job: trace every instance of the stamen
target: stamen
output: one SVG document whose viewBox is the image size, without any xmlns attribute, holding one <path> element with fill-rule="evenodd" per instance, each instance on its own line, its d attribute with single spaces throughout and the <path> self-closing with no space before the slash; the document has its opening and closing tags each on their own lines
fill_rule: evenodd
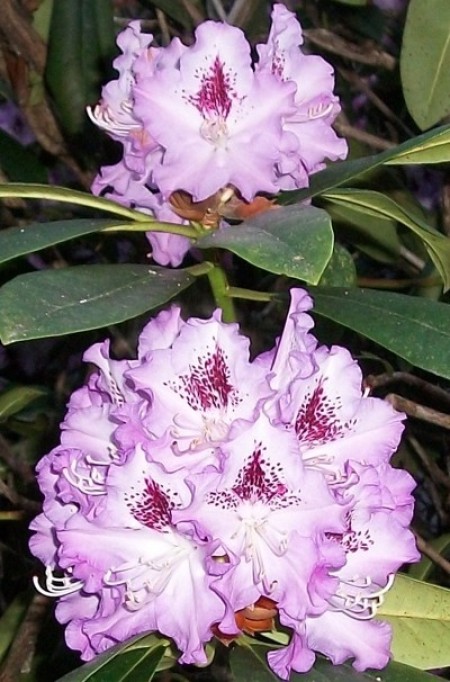
<svg viewBox="0 0 450 682">
<path fill-rule="evenodd" d="M 67 481 L 74 487 L 84 494 L 96 496 L 105 495 L 106 491 L 104 487 L 104 481 L 99 471 L 93 468 L 91 471 L 90 475 L 85 474 L 85 475 L 79 473 L 76 469 L 78 464 L 78 460 L 73 460 L 70 464 L 70 469 L 65 467 L 62 472 Z"/>
<path fill-rule="evenodd" d="M 104 130 L 120 137 L 128 137 L 134 131 L 141 129 L 141 124 L 130 121 L 121 122 L 117 116 L 112 112 L 109 106 L 101 102 L 93 108 L 89 106 L 86 110 L 90 119 L 95 125 Z M 121 103 L 120 107 L 127 116 L 132 112 L 132 103 L 125 101 Z"/>
<path fill-rule="evenodd" d="M 352 580 L 341 580 L 340 586 L 335 595 L 331 598 L 330 603 L 332 610 L 345 613 L 351 617 L 358 620 L 369 620 L 376 616 L 377 611 L 384 602 L 385 595 L 393 585 L 395 575 L 391 573 L 385 586 L 367 594 L 361 591 L 359 591 L 354 594 L 342 588 L 346 585 L 350 588 L 355 587 L 359 590 L 369 589 L 373 584 L 371 577 L 361 578 L 356 578 Z"/>
<path fill-rule="evenodd" d="M 308 120 L 314 120 L 325 117 L 330 114 L 334 107 L 334 103 L 330 101 L 328 104 L 323 103 L 323 102 L 312 106 L 308 108 Z"/>
<path fill-rule="evenodd" d="M 213 119 L 205 119 L 201 125 L 200 130 L 200 134 L 203 139 L 217 147 L 225 147 L 228 139 L 228 128 L 225 121 L 221 116 Z"/>
<path fill-rule="evenodd" d="M 300 112 L 295 116 L 289 119 L 292 123 L 302 123 L 308 121 L 316 120 L 327 117 L 332 111 L 334 107 L 334 103 L 332 102 L 324 103 L 326 102 L 320 102 L 312 105 L 307 108 L 306 112 Z"/>
<path fill-rule="evenodd" d="M 202 426 L 194 427 L 189 420 L 183 418 L 183 415 L 175 415 L 172 420 L 177 428 L 170 428 L 170 435 L 179 440 L 190 440 L 189 450 L 195 450 L 199 448 L 210 447 L 210 444 L 224 439 L 228 433 L 229 425 L 227 421 L 220 415 L 208 417 L 204 414 L 200 414 Z"/>
<path fill-rule="evenodd" d="M 334 461 L 334 457 L 326 453 L 316 454 L 309 458 L 307 452 L 302 458 L 305 466 L 311 469 L 320 471 L 322 473 L 326 472 L 330 476 L 333 478 L 339 474 L 333 472 L 329 472 L 324 468 L 328 465 L 332 465 Z"/>
<path fill-rule="evenodd" d="M 125 563 L 118 567 L 109 569 L 103 577 L 103 583 L 109 587 L 117 587 L 125 584 L 125 604 L 131 610 L 137 610 L 150 601 L 164 590 L 170 580 L 177 565 L 186 560 L 187 555 L 192 549 L 178 546 L 173 548 L 157 559 L 146 559 L 142 556 L 135 562 Z"/>
<path fill-rule="evenodd" d="M 70 576 L 65 575 L 56 577 L 51 566 L 47 566 L 45 573 L 45 587 L 41 587 L 37 576 L 33 576 L 33 583 L 37 591 L 43 595 L 49 597 L 62 597 L 79 591 L 84 585 L 83 581 L 77 580 Z"/>
</svg>

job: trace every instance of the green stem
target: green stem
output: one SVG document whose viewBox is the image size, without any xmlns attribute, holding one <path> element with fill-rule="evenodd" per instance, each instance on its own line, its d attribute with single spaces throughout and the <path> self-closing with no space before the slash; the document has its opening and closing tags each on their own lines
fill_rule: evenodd
<svg viewBox="0 0 450 682">
<path fill-rule="evenodd" d="M 125 217 L 131 220 L 139 222 L 151 222 L 151 217 L 147 214 L 128 208 L 108 199 L 83 192 L 62 187 L 33 183 L 26 184 L 22 183 L 0 183 L 0 198 L 16 197 L 56 201 L 75 204 L 93 208 Z"/>
<path fill-rule="evenodd" d="M 224 322 L 236 322 L 237 320 L 236 313 L 233 300 L 230 298 L 229 293 L 230 288 L 228 282 L 225 272 L 220 266 L 215 265 L 205 274 L 207 274 L 215 301 L 218 307 L 222 309 Z"/>
<path fill-rule="evenodd" d="M 211 262 L 207 261 L 203 261 L 203 262 L 187 268 L 186 269 L 191 275 L 197 277 L 201 276 L 206 275 L 215 267 Z"/>
<path fill-rule="evenodd" d="M 277 294 L 273 293 L 255 291 L 248 289 L 238 287 L 234 287 L 230 286 L 232 287 L 228 287 L 227 296 L 233 299 L 236 298 L 254 301 L 259 302 L 269 302 L 277 298 Z"/>
<path fill-rule="evenodd" d="M 198 231 L 191 226 L 174 223 L 158 222 L 149 221 L 145 222 L 141 222 L 129 223 L 105 228 L 101 231 L 104 233 L 123 232 L 161 232 L 175 234 L 187 237 L 191 239 L 198 239 Z"/>
</svg>

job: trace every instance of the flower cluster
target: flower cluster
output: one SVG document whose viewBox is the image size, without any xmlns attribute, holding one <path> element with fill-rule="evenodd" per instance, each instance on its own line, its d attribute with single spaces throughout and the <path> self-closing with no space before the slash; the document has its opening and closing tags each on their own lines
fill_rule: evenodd
<svg viewBox="0 0 450 682">
<path fill-rule="evenodd" d="M 290 643 L 269 653 L 269 665 L 284 680 L 291 671 L 308 671 L 318 651 L 337 663 L 353 657 L 355 669 L 380 668 L 388 662 L 391 632 L 388 623 L 373 619 L 394 574 L 403 563 L 418 559 L 413 536 L 408 527 L 413 509 L 411 476 L 388 463 L 401 435 L 403 416 L 383 401 L 362 393 L 360 368 L 344 348 L 319 346 L 311 331 L 311 299 L 303 290 L 293 289 L 286 325 L 274 348 L 250 361 L 248 339 L 241 335 L 236 324 L 222 324 L 219 310 L 209 319 L 182 320 L 178 306 L 158 314 L 140 334 L 137 360 L 111 360 L 107 341 L 89 348 L 84 359 L 96 366 L 86 385 L 72 395 L 62 427 L 61 443 L 38 464 L 38 482 L 45 497 L 43 513 L 32 522 L 31 550 L 47 566 L 44 593 L 59 597 L 55 616 L 66 625 L 66 642 L 86 659 L 136 634 L 152 630 L 174 640 L 182 663 L 206 664 L 205 645 L 214 635 L 225 640 L 281 624 L 291 631 Z"/>
<path fill-rule="evenodd" d="M 347 152 L 346 141 L 337 137 L 331 126 L 339 111 L 338 98 L 333 94 L 334 80 L 332 67 L 321 57 L 303 54 L 299 47 L 303 41 L 301 28 L 293 13 L 277 3 L 272 11 L 272 25 L 267 43 L 256 46 L 259 61 L 252 65 L 251 47 L 241 29 L 209 20 L 197 27 L 194 43 L 188 47 L 175 37 L 167 48 L 152 46 L 153 36 L 141 33 L 139 22 L 134 21 L 119 35 L 118 44 L 123 53 L 113 63 L 120 77 L 104 86 L 100 103 L 90 113 L 92 120 L 123 145 L 123 158 L 118 164 L 103 168 L 93 184 L 93 191 L 148 212 L 163 221 L 180 222 L 189 215 L 177 207 L 173 197 L 178 193 L 186 194 L 195 205 L 206 201 L 209 209 L 220 202 L 221 193 L 231 189 L 244 201 L 251 202 L 258 193 L 276 193 L 281 190 L 308 186 L 309 175 L 323 168 L 325 159 L 343 159 Z M 154 259 L 164 265 L 178 265 L 189 247 L 187 237 L 149 233 Z"/>
</svg>

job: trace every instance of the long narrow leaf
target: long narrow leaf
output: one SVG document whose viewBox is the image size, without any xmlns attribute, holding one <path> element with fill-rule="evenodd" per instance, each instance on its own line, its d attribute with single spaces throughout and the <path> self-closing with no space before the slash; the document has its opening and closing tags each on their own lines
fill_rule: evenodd
<svg viewBox="0 0 450 682">
<path fill-rule="evenodd" d="M 283 193 L 279 200 L 280 203 L 289 204 L 306 200 L 348 182 L 353 179 L 384 164 L 396 165 L 409 164 L 441 163 L 450 161 L 450 125 L 440 127 L 409 140 L 393 148 L 377 154 L 361 158 L 335 163 L 324 170 L 313 175 L 308 188 Z"/>
<path fill-rule="evenodd" d="M 195 278 L 185 270 L 176 270 L 140 265 L 83 265 L 68 268 L 35 272 L 19 276 L 6 284 L 0 290 L 0 337 L 3 343 L 61 335 L 98 328 L 124 321 L 163 304 L 192 283 Z"/>
<path fill-rule="evenodd" d="M 75 220 L 56 221 L 48 223 L 40 223 L 30 224 L 25 227 L 13 227 L 0 231 L 0 264 L 21 256 L 82 236 L 103 230 L 108 227 L 113 227 L 124 223 L 110 220 L 97 220 L 77 219 Z"/>
<path fill-rule="evenodd" d="M 405 295 L 354 288 L 355 289 L 317 287 L 310 290 L 315 300 L 314 312 L 350 328 L 393 352 L 416 366 L 446 378 L 450 379 L 450 305 Z"/>
<path fill-rule="evenodd" d="M 322 197 L 332 203 L 342 206 L 349 207 L 356 211 L 377 217 L 388 218 L 399 222 L 415 233 L 423 242 L 430 256 L 443 279 L 445 290 L 450 289 L 450 238 L 440 233 L 417 216 L 398 204 L 391 198 L 378 192 L 367 190 L 347 189 L 328 191 Z"/>
</svg>

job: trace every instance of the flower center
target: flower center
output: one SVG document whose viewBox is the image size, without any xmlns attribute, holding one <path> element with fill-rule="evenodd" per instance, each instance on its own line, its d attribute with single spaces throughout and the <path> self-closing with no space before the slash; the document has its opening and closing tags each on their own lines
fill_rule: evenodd
<svg viewBox="0 0 450 682">
<path fill-rule="evenodd" d="M 217 55 L 209 70 L 203 73 L 195 74 L 200 81 L 200 87 L 197 93 L 189 97 L 188 101 L 196 107 L 204 119 L 200 128 L 200 134 L 203 139 L 217 148 L 222 148 L 226 146 L 228 139 L 228 129 L 226 121 L 231 109 L 233 100 L 236 96 L 234 85 L 235 77 L 232 72 L 226 70 L 223 63 Z"/>
<path fill-rule="evenodd" d="M 200 130 L 200 134 L 203 139 L 217 148 L 222 148 L 226 147 L 228 139 L 228 130 L 225 119 L 221 116 L 218 117 L 205 119 L 201 125 Z"/>
</svg>

